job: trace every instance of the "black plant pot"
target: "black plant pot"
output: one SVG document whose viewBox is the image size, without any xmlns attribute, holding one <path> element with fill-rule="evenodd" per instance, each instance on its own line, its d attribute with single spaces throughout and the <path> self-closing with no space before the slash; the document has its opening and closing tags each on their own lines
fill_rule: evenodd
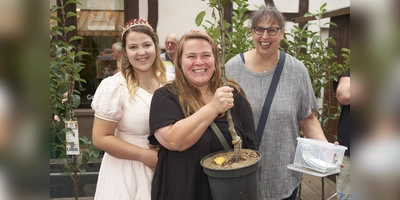
<svg viewBox="0 0 400 200">
<path fill-rule="evenodd" d="M 249 166 L 233 169 L 212 169 L 204 166 L 203 163 L 205 159 L 219 153 L 234 150 L 222 150 L 224 151 L 215 152 L 208 155 L 201 160 L 201 164 L 205 173 L 208 177 L 209 183 L 211 189 L 213 200 L 257 200 L 257 172 L 259 165 L 259 160 L 255 163 Z M 255 151 L 258 154 L 261 156 L 259 152 Z"/>
</svg>

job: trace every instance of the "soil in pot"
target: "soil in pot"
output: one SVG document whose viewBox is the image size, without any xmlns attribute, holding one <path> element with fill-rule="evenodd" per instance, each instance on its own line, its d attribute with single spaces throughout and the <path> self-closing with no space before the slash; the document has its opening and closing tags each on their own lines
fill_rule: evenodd
<svg viewBox="0 0 400 200">
<path fill-rule="evenodd" d="M 233 161 L 233 150 L 224 150 L 210 154 L 201 160 L 201 164 L 205 173 L 208 177 L 213 200 L 257 200 L 257 171 L 261 157 L 261 155 L 256 151 L 249 149 L 242 149 L 240 153 L 237 161 Z"/>
<path fill-rule="evenodd" d="M 241 168 L 244 167 L 249 166 L 259 161 L 261 157 L 260 156 L 256 151 L 249 149 L 242 149 L 240 153 L 236 162 L 234 162 L 233 157 L 233 151 L 230 151 L 220 152 L 212 156 L 205 159 L 204 160 L 202 164 L 205 167 L 212 169 L 225 169 L 225 170 Z M 222 164 L 218 164 L 217 162 L 221 162 L 222 161 L 218 159 L 222 158 L 220 157 L 224 158 Z"/>
</svg>

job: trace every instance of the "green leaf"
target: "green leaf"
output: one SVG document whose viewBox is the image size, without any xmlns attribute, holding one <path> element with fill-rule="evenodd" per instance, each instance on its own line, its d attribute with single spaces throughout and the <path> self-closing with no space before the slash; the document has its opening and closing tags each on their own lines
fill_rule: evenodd
<svg viewBox="0 0 400 200">
<path fill-rule="evenodd" d="M 306 23 L 303 28 L 304 30 L 308 29 L 308 28 L 311 24 L 310 23 Z"/>
<path fill-rule="evenodd" d="M 50 16 L 50 19 L 54 20 L 60 23 L 61 23 L 61 19 L 59 17 L 55 16 Z"/>
<path fill-rule="evenodd" d="M 219 27 L 218 27 L 214 29 L 212 33 L 212 38 L 219 38 L 221 36 L 221 32 Z"/>
<path fill-rule="evenodd" d="M 64 29 L 66 33 L 71 31 L 76 30 L 76 27 L 72 25 L 68 27 L 65 27 Z"/>
<path fill-rule="evenodd" d="M 202 24 L 204 17 L 206 13 L 206 11 L 202 11 L 196 16 L 195 21 L 196 25 L 199 26 Z"/>
<path fill-rule="evenodd" d="M 80 140 L 86 143 L 87 142 L 89 141 L 87 137 L 86 136 L 82 136 L 81 138 L 80 136 Z"/>
<path fill-rule="evenodd" d="M 56 5 L 52 5 L 51 9 L 50 10 L 51 12 L 55 12 L 59 9 L 62 8 Z"/>
<path fill-rule="evenodd" d="M 303 15 L 305 17 L 309 17 L 314 16 L 314 14 L 310 12 L 308 12 Z"/>
<path fill-rule="evenodd" d="M 89 55 L 90 55 L 90 54 L 84 51 L 80 51 L 78 52 L 77 52 L 76 56 Z"/>
<path fill-rule="evenodd" d="M 75 0 L 68 0 L 66 4 L 65 5 L 72 3 L 73 4 L 77 4 L 82 6 L 82 5 L 79 1 Z"/>
<path fill-rule="evenodd" d="M 231 26 L 231 24 L 225 20 L 224 21 L 224 27 L 227 32 Z"/>
<path fill-rule="evenodd" d="M 326 40 L 335 46 L 336 46 L 336 42 L 333 38 L 329 37 L 330 38 L 326 38 Z"/>
<path fill-rule="evenodd" d="M 69 43 L 75 40 L 85 39 L 83 37 L 79 36 L 74 36 L 69 39 Z"/>
<path fill-rule="evenodd" d="M 215 9 L 212 9 L 212 19 L 216 19 Z"/>
<path fill-rule="evenodd" d="M 321 5 L 319 9 L 321 11 L 325 10 L 324 9 L 327 5 L 327 3 L 325 3 Z"/>
<path fill-rule="evenodd" d="M 212 7 L 216 7 L 218 2 L 217 1 L 219 0 L 209 0 L 209 6 Z"/>
<path fill-rule="evenodd" d="M 86 83 L 86 80 L 81 78 L 80 78 L 76 80 L 80 82 Z"/>
<path fill-rule="evenodd" d="M 328 24 L 332 26 L 338 27 L 336 23 L 332 22 L 327 22 L 323 24 L 325 25 L 324 26 L 328 25 Z"/>
<path fill-rule="evenodd" d="M 341 51 L 346 52 L 344 53 L 350 54 L 350 49 L 344 48 L 342 48 Z"/>
<path fill-rule="evenodd" d="M 54 31 L 58 34 L 56 35 L 63 36 L 63 33 L 61 31 L 57 30 L 58 31 Z"/>
<path fill-rule="evenodd" d="M 76 17 L 78 15 L 74 12 L 71 12 L 71 11 L 67 13 L 66 18 L 72 17 Z"/>
<path fill-rule="evenodd" d="M 87 151 L 83 151 L 82 154 L 82 159 L 84 160 L 88 160 L 89 159 L 89 155 Z"/>
</svg>

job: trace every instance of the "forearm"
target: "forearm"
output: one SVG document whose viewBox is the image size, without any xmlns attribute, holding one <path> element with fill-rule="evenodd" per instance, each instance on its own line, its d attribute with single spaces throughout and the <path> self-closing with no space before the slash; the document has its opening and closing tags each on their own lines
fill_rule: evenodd
<svg viewBox="0 0 400 200">
<path fill-rule="evenodd" d="M 155 136 L 160 143 L 166 148 L 170 150 L 177 151 L 183 151 L 195 144 L 200 138 L 215 118 L 217 117 L 218 113 L 212 106 L 206 105 L 200 109 L 192 115 L 177 122 L 169 128 L 163 128 L 159 129 L 155 132 Z"/>
<path fill-rule="evenodd" d="M 107 136 L 103 138 L 102 137 L 102 142 L 98 145 L 100 149 L 117 158 L 124 159 L 141 161 L 142 162 L 145 157 L 146 152 L 150 149 L 146 149 L 127 142 L 122 140 L 121 139 L 114 136 Z"/>
<path fill-rule="evenodd" d="M 115 157 L 122 159 L 136 160 L 140 161 L 143 160 L 143 155 L 148 150 L 127 142 L 115 136 L 114 133 L 117 123 L 104 120 L 95 117 L 93 127 L 92 139 L 95 146 L 100 149 Z"/>
<path fill-rule="evenodd" d="M 342 105 L 349 105 L 350 103 L 350 77 L 341 77 L 339 81 L 339 83 L 336 94 L 337 96 L 338 102 Z"/>
<path fill-rule="evenodd" d="M 314 112 L 312 112 L 312 113 L 308 118 L 299 121 L 299 125 L 302 130 L 304 134 L 307 138 L 311 138 L 324 141 L 327 141 L 320 124 L 317 118 L 316 117 Z"/>
</svg>

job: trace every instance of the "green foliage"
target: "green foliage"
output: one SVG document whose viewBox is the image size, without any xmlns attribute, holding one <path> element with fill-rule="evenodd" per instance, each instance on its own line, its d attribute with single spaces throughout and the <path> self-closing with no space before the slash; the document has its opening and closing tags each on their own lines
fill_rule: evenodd
<svg viewBox="0 0 400 200">
<path fill-rule="evenodd" d="M 225 55 L 224 60 L 226 61 L 239 53 L 245 52 L 254 48 L 254 45 L 251 38 L 251 32 L 250 28 L 244 25 L 249 16 L 246 14 L 249 5 L 246 0 L 230 0 L 238 6 L 233 10 L 233 15 L 231 19 L 231 23 L 229 23 L 225 20 L 223 20 L 224 26 L 224 32 L 226 36 L 224 45 L 222 44 L 221 37 L 222 32 L 220 22 L 220 17 L 215 14 L 215 12 L 219 12 L 219 9 L 223 10 L 223 7 L 218 7 L 218 1 L 214 0 L 209 2 L 209 5 L 212 10 L 212 20 L 214 21 L 207 20 L 203 24 L 204 16 L 206 15 L 206 11 L 201 11 L 197 16 L 195 20 L 196 25 L 199 26 L 201 25 L 206 31 L 214 40 L 220 48 L 220 55 L 223 55 L 222 50 L 223 46 L 225 51 Z M 225 5 L 225 1 L 221 1 L 221 5 Z"/>
<path fill-rule="evenodd" d="M 308 70 L 316 98 L 325 98 L 322 108 L 319 108 L 317 114 L 322 127 L 323 127 L 325 134 L 337 134 L 335 133 L 329 133 L 328 126 L 329 121 L 337 118 L 340 112 L 331 112 L 332 108 L 340 109 L 340 105 L 329 95 L 324 95 L 323 91 L 328 94 L 333 93 L 331 84 L 334 80 L 335 82 L 339 76 L 349 69 L 350 59 L 350 49 L 342 49 L 343 53 L 344 63 L 340 64 L 337 62 L 332 62 L 332 59 L 337 57 L 334 53 L 332 48 L 327 45 L 331 44 L 336 46 L 336 42 L 333 38 L 329 37 L 325 39 L 322 39 L 319 33 L 320 32 L 308 30 L 309 27 L 316 26 L 321 30 L 327 24 L 331 26 L 337 26 L 335 23 L 329 22 L 322 25 L 321 23 L 322 15 L 326 10 L 326 2 L 319 9 L 316 13 L 307 12 L 304 16 L 313 16 L 317 19 L 317 23 L 312 23 L 310 22 L 305 25 L 303 29 L 297 26 L 292 28 L 290 33 L 286 33 L 286 38 L 282 42 L 288 47 L 284 50 L 289 54 L 295 57 L 304 63 Z"/>
<path fill-rule="evenodd" d="M 71 156 L 66 154 L 66 142 L 65 137 L 66 133 L 72 131 L 70 128 L 65 128 L 65 121 L 76 120 L 74 116 L 73 111 L 80 105 L 80 99 L 79 92 L 75 89 L 75 83 L 84 82 L 86 81 L 80 77 L 79 73 L 85 66 L 81 63 L 76 61 L 79 56 L 88 54 L 82 51 L 78 51 L 72 43 L 72 41 L 84 39 L 79 36 L 73 36 L 68 39 L 67 34 L 75 30 L 76 26 L 66 26 L 66 20 L 71 17 L 76 17 L 76 14 L 72 12 L 65 13 L 65 6 L 70 3 L 81 4 L 74 0 L 67 0 L 69 1 L 60 0 L 61 6 L 53 5 L 49 12 L 55 12 L 59 11 L 61 14 L 61 18 L 51 15 L 50 19 L 57 21 L 57 25 L 50 25 L 50 88 L 50 111 L 49 115 L 50 125 L 50 138 L 53 138 L 53 149 L 58 155 L 58 159 L 62 161 L 62 164 L 66 170 L 65 174 L 70 175 L 74 182 L 75 200 L 78 196 L 78 184 L 81 173 L 85 173 L 85 166 L 89 161 L 98 162 L 99 151 L 86 136 L 80 137 L 79 145 L 81 150 L 80 154 Z"/>
</svg>

